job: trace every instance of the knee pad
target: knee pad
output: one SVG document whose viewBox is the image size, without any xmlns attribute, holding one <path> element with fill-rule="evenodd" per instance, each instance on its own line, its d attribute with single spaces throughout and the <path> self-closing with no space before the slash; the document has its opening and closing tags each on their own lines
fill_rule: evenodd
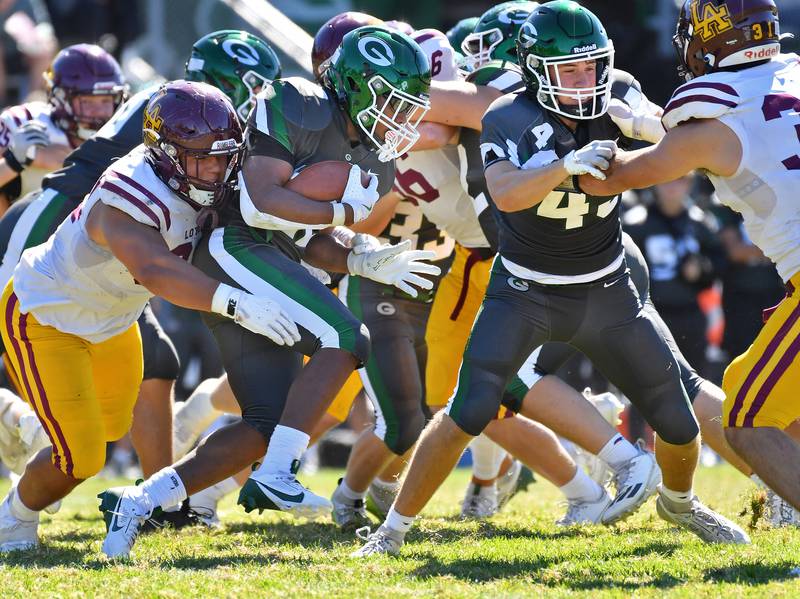
<svg viewBox="0 0 800 599">
<path fill-rule="evenodd" d="M 95 447 L 82 449 L 81 454 L 72 454 L 72 468 L 71 473 L 67 475 L 77 479 L 87 479 L 95 475 L 101 471 L 105 464 L 106 458 L 106 448 L 105 443 L 99 444 Z M 64 472 L 64 465 L 62 462 L 60 470 Z"/>
<path fill-rule="evenodd" d="M 489 380 L 477 381 L 473 379 L 469 389 L 461 397 L 457 389 L 447 406 L 446 412 L 463 431 L 472 436 L 479 436 L 496 415 L 500 406 L 503 392 L 503 382 L 499 380 Z"/>
<path fill-rule="evenodd" d="M 350 352 L 358 361 L 358 367 L 361 367 L 367 360 L 370 354 L 371 350 L 370 334 L 366 326 L 357 320 L 353 319 L 348 319 L 336 326 L 334 330 L 329 333 L 324 334 L 320 339 L 320 343 L 319 348 L 338 348 Z"/>
<path fill-rule="evenodd" d="M 143 380 L 155 379 L 174 380 L 178 378 L 180 371 L 180 362 L 175 348 L 170 339 L 164 336 L 158 335 L 153 335 L 143 339 L 144 374 Z"/>
<path fill-rule="evenodd" d="M 266 409 L 261 409 L 261 406 L 256 405 L 246 408 L 242 415 L 242 420 L 256 430 L 263 436 L 265 443 L 269 444 L 270 439 L 278 422 L 275 418 L 271 417 Z"/>
<path fill-rule="evenodd" d="M 398 424 L 393 431 L 387 430 L 383 440 L 387 447 L 394 453 L 399 456 L 405 454 L 408 450 L 412 448 L 418 439 L 426 423 L 426 418 L 421 408 L 410 413 L 400 415 Z"/>
<path fill-rule="evenodd" d="M 637 407 L 653 429 L 666 443 L 677 445 L 683 445 L 691 442 L 699 435 L 700 431 L 698 423 L 689 405 L 681 398 L 676 398 L 674 392 L 649 393 Z"/>
</svg>

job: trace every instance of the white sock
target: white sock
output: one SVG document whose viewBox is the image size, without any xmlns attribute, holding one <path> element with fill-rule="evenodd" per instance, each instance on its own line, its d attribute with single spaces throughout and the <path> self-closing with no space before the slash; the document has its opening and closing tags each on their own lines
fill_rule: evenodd
<svg viewBox="0 0 800 599">
<path fill-rule="evenodd" d="M 366 495 L 367 491 L 359 492 L 355 491 L 348 486 L 345 479 L 343 479 L 339 486 L 342 494 L 347 498 L 354 501 L 360 499 L 364 499 Z"/>
<path fill-rule="evenodd" d="M 166 467 L 154 474 L 144 482 L 141 486 L 142 493 L 148 498 L 154 507 L 160 507 L 163 509 L 168 509 L 184 501 L 187 497 L 186 490 L 183 483 L 174 468 L 170 467 Z"/>
<path fill-rule="evenodd" d="M 558 488 L 568 500 L 575 500 L 590 501 L 598 499 L 603 494 L 603 489 L 598 483 L 591 479 L 583 469 L 578 467 L 575 475 L 568 483 Z"/>
<path fill-rule="evenodd" d="M 392 507 L 389 511 L 384 522 L 384 526 L 396 531 L 403 533 L 408 532 L 412 526 L 416 516 L 405 516 L 401 515 Z"/>
<path fill-rule="evenodd" d="M 379 478 L 375 478 L 372 482 L 371 485 L 384 490 L 391 491 L 395 491 L 399 488 L 400 484 L 400 480 L 385 481 Z"/>
<path fill-rule="evenodd" d="M 497 476 L 500 464 L 504 458 L 505 452 L 495 443 L 483 434 L 473 438 L 469 445 L 472 456 L 472 473 L 475 478 L 482 480 L 494 480 Z"/>
<path fill-rule="evenodd" d="M 179 441 L 185 439 L 197 439 L 222 413 L 213 406 L 211 402 L 212 392 L 218 387 L 219 379 L 206 379 L 201 383 L 187 400 L 177 406 L 173 417 L 174 441 L 174 446 L 180 450 L 181 455 L 176 455 L 176 459 L 184 456 L 184 449 L 187 453 L 193 443 L 186 447 L 186 443 Z"/>
<path fill-rule="evenodd" d="M 596 456 L 614 469 L 615 469 L 639 455 L 637 449 L 626 439 L 621 434 L 617 433 L 608 441 L 598 453 Z"/>
<path fill-rule="evenodd" d="M 37 521 L 39 518 L 39 512 L 31 509 L 26 506 L 19 497 L 16 488 L 13 488 L 10 493 L 9 498 L 9 505 L 11 513 L 18 519 L 23 521 L 30 522 Z"/>
<path fill-rule="evenodd" d="M 263 464 L 258 468 L 257 473 L 274 474 L 292 472 L 295 463 L 299 464 L 299 461 L 307 447 L 310 439 L 309 435 L 299 430 L 281 425 L 277 425 L 271 437 Z"/>
<path fill-rule="evenodd" d="M 674 491 L 665 487 L 663 484 L 659 486 L 659 493 L 673 503 L 689 503 L 694 496 L 693 489 L 691 488 L 686 491 Z"/>
</svg>

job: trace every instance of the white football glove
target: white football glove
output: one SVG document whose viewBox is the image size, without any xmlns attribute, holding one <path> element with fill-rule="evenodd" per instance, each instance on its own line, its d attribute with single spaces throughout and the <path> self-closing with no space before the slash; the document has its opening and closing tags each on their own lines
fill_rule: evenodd
<svg viewBox="0 0 800 599">
<path fill-rule="evenodd" d="M 341 202 L 348 205 L 352 208 L 354 216 L 354 223 L 362 221 L 368 217 L 380 196 L 377 190 L 378 182 L 378 178 L 374 175 L 370 175 L 370 182 L 368 187 L 364 188 L 361 183 L 361 169 L 357 165 L 353 165 L 350 170 L 346 187 Z"/>
<path fill-rule="evenodd" d="M 423 274 L 438 276 L 441 272 L 440 267 L 420 261 L 435 258 L 435 253 L 431 251 L 415 250 L 409 250 L 411 243 L 408 239 L 396 245 L 384 245 L 378 248 L 358 254 L 354 250 L 349 253 L 347 259 L 348 270 L 350 274 L 364 277 L 381 283 L 393 285 L 402 291 L 413 297 L 417 297 L 418 293 L 412 285 L 428 290 L 433 289 L 433 282 L 421 276 Z"/>
<path fill-rule="evenodd" d="M 35 158 L 37 147 L 44 147 L 50 145 L 50 141 L 45 124 L 36 121 L 28 121 L 21 126 L 11 135 L 8 147 L 14 157 L 21 165 L 26 166 L 30 165 Z"/>
<path fill-rule="evenodd" d="M 598 179 L 605 180 L 606 176 L 602 171 L 608 169 L 613 158 L 617 151 L 617 146 L 614 140 L 596 140 L 579 149 L 571 151 L 568 155 L 564 157 L 564 167 L 570 175 L 580 175 L 589 174 Z"/>
<path fill-rule="evenodd" d="M 300 341 L 300 335 L 296 325 L 277 303 L 266 298 L 253 295 L 225 284 L 220 283 L 212 299 L 212 311 L 232 319 L 243 327 L 253 332 L 267 337 L 278 345 L 292 346 L 295 342 Z"/>
<path fill-rule="evenodd" d="M 369 234 L 363 233 L 358 233 L 353 236 L 350 243 L 353 253 L 358 255 L 381 248 L 382 244 L 381 241 L 377 238 Z"/>
<path fill-rule="evenodd" d="M 612 120 L 627 138 L 646 141 L 652 143 L 658 143 L 666 133 L 661 121 L 662 109 L 642 95 L 638 95 L 631 105 L 614 97 L 609 103 L 608 113 Z"/>
</svg>

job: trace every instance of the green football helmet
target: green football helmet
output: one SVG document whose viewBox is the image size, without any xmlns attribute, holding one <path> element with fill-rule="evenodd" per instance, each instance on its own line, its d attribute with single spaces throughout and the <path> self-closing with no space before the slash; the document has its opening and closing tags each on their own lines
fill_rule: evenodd
<svg viewBox="0 0 800 599">
<path fill-rule="evenodd" d="M 474 30 L 480 18 L 481 17 L 469 17 L 459 21 L 450 29 L 445 34 L 456 54 L 457 61 L 460 67 L 464 61 L 464 55 L 462 52 L 461 45 L 467 35 L 471 34 Z"/>
<path fill-rule="evenodd" d="M 614 47 L 599 19 L 590 11 L 572 0 L 555 0 L 541 5 L 532 12 L 520 29 L 517 42 L 517 56 L 528 92 L 534 95 L 544 108 L 571 119 L 593 119 L 605 113 L 610 99 L 614 58 Z M 596 81 L 594 87 L 582 88 L 569 88 L 561 85 L 559 66 L 596 60 Z M 565 104 L 559 101 L 559 97 L 574 99 L 576 103 Z"/>
<path fill-rule="evenodd" d="M 468 34 L 461 43 L 461 48 L 471 69 L 476 69 L 493 60 L 509 61 L 514 62 L 516 58 L 516 44 L 517 34 L 521 25 L 537 6 L 537 2 L 515 0 L 496 5 L 485 12 L 479 19 L 472 33 Z"/>
<path fill-rule="evenodd" d="M 221 30 L 206 35 L 195 42 L 185 68 L 185 76 L 187 80 L 205 82 L 218 88 L 230 98 L 241 120 L 245 122 L 253 105 L 256 94 L 267 84 L 281 76 L 281 66 L 278 56 L 270 46 L 260 38 L 245 31 L 233 30 Z"/>
<path fill-rule="evenodd" d="M 430 64 L 425 54 L 416 42 L 404 34 L 376 26 L 364 26 L 345 35 L 340 46 L 331 58 L 330 65 L 322 81 L 333 93 L 349 118 L 360 131 L 363 138 L 377 147 L 379 160 L 386 162 L 399 157 L 408 151 L 420 137 L 416 128 L 429 107 L 428 95 L 431 78 Z M 381 136 L 379 125 L 387 131 Z"/>
</svg>

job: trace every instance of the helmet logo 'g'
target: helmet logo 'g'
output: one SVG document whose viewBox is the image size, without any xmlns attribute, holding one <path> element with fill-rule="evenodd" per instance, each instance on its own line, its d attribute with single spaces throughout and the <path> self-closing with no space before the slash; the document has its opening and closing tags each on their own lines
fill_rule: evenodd
<svg viewBox="0 0 800 599">
<path fill-rule="evenodd" d="M 379 38 L 371 37 L 362 37 L 358 43 L 358 49 L 365 58 L 374 64 L 381 66 L 389 66 L 394 63 L 395 57 L 392 50 L 388 44 Z"/>
<path fill-rule="evenodd" d="M 259 64 L 259 58 L 256 50 L 244 42 L 229 39 L 222 42 L 222 48 L 230 57 L 237 59 L 241 63 L 248 66 L 254 66 Z"/>
<path fill-rule="evenodd" d="M 524 48 L 529 48 L 535 44 L 538 38 L 538 33 L 534 25 L 529 22 L 525 22 L 522 26 L 519 33 L 519 41 Z"/>
<path fill-rule="evenodd" d="M 151 111 L 146 107 L 144 112 L 143 125 L 143 129 L 147 130 L 148 129 L 158 132 L 161 128 L 163 120 L 159 115 L 160 110 L 160 106 L 156 105 Z"/>
<path fill-rule="evenodd" d="M 531 12 L 516 8 L 510 8 L 498 14 L 498 21 L 505 24 L 523 24 Z"/>
<path fill-rule="evenodd" d="M 726 4 L 722 4 L 718 6 L 708 3 L 703 6 L 702 15 L 700 13 L 699 0 L 694 0 L 691 4 L 691 10 L 692 22 L 695 32 L 700 35 L 701 39 L 705 42 L 722 33 L 733 28 L 733 24 L 731 20 L 729 10 Z"/>
</svg>

